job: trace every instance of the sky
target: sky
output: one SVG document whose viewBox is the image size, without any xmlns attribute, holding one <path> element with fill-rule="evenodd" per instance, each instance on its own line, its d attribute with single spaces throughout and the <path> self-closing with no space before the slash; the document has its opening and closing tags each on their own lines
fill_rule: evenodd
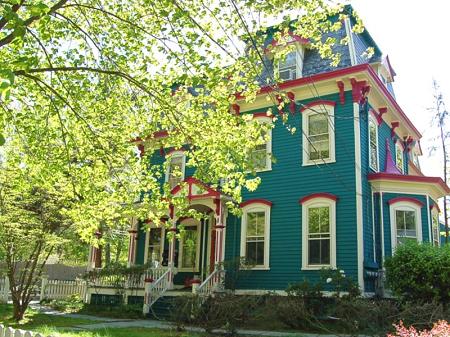
<svg viewBox="0 0 450 337">
<path fill-rule="evenodd" d="M 366 28 L 384 54 L 388 54 L 392 65 L 397 75 L 394 84 L 394 89 L 397 101 L 416 127 L 422 134 L 421 144 L 423 155 L 420 159 L 421 169 L 425 175 L 434 176 L 442 176 L 442 164 L 439 151 L 429 158 L 429 150 L 433 144 L 438 145 L 437 141 L 431 139 L 438 135 L 436 127 L 431 127 L 432 112 L 427 109 L 433 106 L 432 78 L 436 79 L 439 85 L 448 109 L 450 108 L 450 1 L 438 0 L 419 1 L 415 0 L 354 0 L 350 3 L 359 14 Z"/>
</svg>

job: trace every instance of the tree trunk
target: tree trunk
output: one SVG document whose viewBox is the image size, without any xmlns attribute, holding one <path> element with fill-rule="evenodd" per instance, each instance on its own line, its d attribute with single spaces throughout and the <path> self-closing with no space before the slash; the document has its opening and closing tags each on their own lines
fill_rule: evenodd
<svg viewBox="0 0 450 337">
<path fill-rule="evenodd" d="M 27 305 L 21 304 L 20 301 L 16 300 L 13 300 L 13 319 L 18 322 L 22 320 L 24 318 L 25 310 L 26 312 Z"/>
</svg>

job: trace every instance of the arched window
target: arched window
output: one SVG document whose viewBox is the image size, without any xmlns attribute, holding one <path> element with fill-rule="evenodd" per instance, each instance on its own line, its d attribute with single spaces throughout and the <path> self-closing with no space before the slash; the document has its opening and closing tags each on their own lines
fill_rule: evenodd
<svg viewBox="0 0 450 337">
<path fill-rule="evenodd" d="M 185 155 L 183 151 L 174 151 L 167 155 L 168 164 L 166 171 L 166 178 L 165 180 L 169 185 L 171 189 L 178 185 L 182 181 L 184 180 L 185 176 L 185 164 L 186 160 Z"/>
<path fill-rule="evenodd" d="M 379 170 L 379 166 L 378 143 L 378 123 L 377 121 L 371 113 L 368 121 L 369 149 L 369 162 L 370 168 L 376 172 L 380 171 Z"/>
<path fill-rule="evenodd" d="M 325 101 L 318 101 L 310 104 L 303 109 L 302 110 L 303 146 L 303 165 L 310 165 L 335 162 L 335 137 L 334 114 L 334 108 L 335 102 Z"/>
<path fill-rule="evenodd" d="M 400 197 L 389 200 L 390 209 L 391 231 L 391 242 L 393 250 L 400 244 L 410 241 L 422 242 L 422 233 L 421 210 L 423 204 L 417 199 L 406 197 Z"/>
<path fill-rule="evenodd" d="M 336 197 L 332 195 L 324 193 L 317 193 L 301 199 L 302 211 L 302 269 L 306 270 L 311 269 L 320 269 L 324 267 L 336 268 Z"/>
<path fill-rule="evenodd" d="M 265 200 L 245 201 L 241 206 L 243 210 L 241 225 L 241 257 L 245 258 L 246 263 L 253 267 L 255 269 L 269 269 L 269 255 L 270 223 L 270 219 L 271 203 Z"/>
</svg>

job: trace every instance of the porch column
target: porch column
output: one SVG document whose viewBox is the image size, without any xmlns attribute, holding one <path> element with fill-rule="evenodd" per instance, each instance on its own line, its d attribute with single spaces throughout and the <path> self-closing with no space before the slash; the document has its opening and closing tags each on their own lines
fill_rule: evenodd
<svg viewBox="0 0 450 337">
<path fill-rule="evenodd" d="M 170 239 L 169 244 L 168 265 L 171 271 L 169 276 L 170 282 L 169 289 L 173 289 L 173 280 L 175 264 L 175 255 L 176 241 L 176 237 L 175 235 L 177 230 L 176 225 L 176 219 L 175 215 L 174 206 L 170 204 L 169 212 L 170 226 L 169 231 L 172 232 L 172 236 Z"/>
<path fill-rule="evenodd" d="M 101 268 L 102 261 L 101 256 L 101 247 L 96 247 L 92 245 L 90 247 L 88 259 L 88 263 L 87 270 L 90 271 L 96 268 Z M 98 241 L 102 236 L 101 232 L 98 231 L 94 234 L 96 237 Z"/>
<path fill-rule="evenodd" d="M 224 246 L 225 248 L 224 239 L 225 224 L 224 217 L 224 209 L 223 204 L 220 199 L 215 199 L 214 202 L 216 204 L 215 215 L 216 222 L 215 227 L 215 236 L 216 234 L 215 241 L 216 242 L 215 249 L 215 268 L 223 267 L 222 266 L 224 258 Z"/>
<path fill-rule="evenodd" d="M 128 230 L 129 234 L 129 243 L 128 256 L 127 267 L 131 267 L 131 266 L 135 265 L 136 254 L 137 232 L 138 234 L 137 225 L 138 222 L 136 218 L 132 217 L 130 221 L 130 229 Z"/>
</svg>

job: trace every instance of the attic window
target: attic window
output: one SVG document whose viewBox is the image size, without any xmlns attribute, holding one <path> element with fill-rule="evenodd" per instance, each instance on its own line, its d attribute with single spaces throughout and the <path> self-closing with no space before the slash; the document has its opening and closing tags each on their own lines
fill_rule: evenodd
<svg viewBox="0 0 450 337">
<path fill-rule="evenodd" d="M 290 52 L 283 58 L 279 60 L 277 69 L 279 78 L 284 81 L 287 81 L 299 78 L 302 76 L 303 60 L 303 51 L 301 47 L 296 47 L 296 49 Z"/>
</svg>

